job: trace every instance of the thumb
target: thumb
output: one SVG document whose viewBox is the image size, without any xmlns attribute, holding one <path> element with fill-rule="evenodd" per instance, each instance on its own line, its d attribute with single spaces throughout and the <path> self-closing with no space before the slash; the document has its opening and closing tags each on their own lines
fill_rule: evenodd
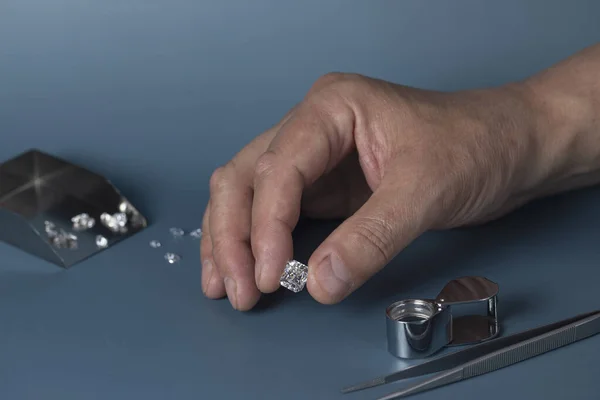
<svg viewBox="0 0 600 400">
<path fill-rule="evenodd" d="M 405 184 L 389 183 L 384 181 L 370 198 L 359 210 L 336 229 L 315 251 L 308 262 L 309 270 L 307 289 L 316 300 L 325 304 L 333 304 L 342 300 L 379 271 L 407 245 L 431 226 L 431 213 L 433 201 L 424 192 L 425 188 L 416 184 L 413 189 Z"/>
</svg>

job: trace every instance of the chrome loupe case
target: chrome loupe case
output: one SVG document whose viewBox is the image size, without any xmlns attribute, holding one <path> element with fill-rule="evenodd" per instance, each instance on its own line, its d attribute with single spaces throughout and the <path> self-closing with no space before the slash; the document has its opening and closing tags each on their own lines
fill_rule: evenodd
<svg viewBox="0 0 600 400">
<path fill-rule="evenodd" d="M 427 357 L 449 346 L 457 346 L 478 343 L 494 338 L 500 333 L 497 311 L 497 296 L 499 289 L 497 284 L 483 277 L 463 277 L 449 282 L 435 299 L 412 299 L 399 301 L 392 304 L 386 309 L 386 324 L 388 351 L 397 357 L 409 359 Z M 455 317 L 453 311 L 457 306 L 476 303 L 485 303 L 485 313 Z"/>
</svg>

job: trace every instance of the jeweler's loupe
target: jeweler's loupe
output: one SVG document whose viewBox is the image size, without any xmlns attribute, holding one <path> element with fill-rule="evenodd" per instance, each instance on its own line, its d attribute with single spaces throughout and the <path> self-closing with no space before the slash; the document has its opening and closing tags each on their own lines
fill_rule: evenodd
<svg viewBox="0 0 600 400">
<path fill-rule="evenodd" d="M 479 343 L 496 337 L 499 333 L 499 326 L 497 312 L 497 296 L 499 289 L 497 284 L 483 277 L 463 277 L 449 282 L 435 299 L 409 299 L 396 302 L 386 308 L 386 324 L 388 351 L 397 357 L 409 359 L 427 357 L 439 351 L 445 347 Z M 453 310 L 456 306 L 480 302 L 486 302 L 485 313 L 461 316 L 453 316 Z"/>
</svg>

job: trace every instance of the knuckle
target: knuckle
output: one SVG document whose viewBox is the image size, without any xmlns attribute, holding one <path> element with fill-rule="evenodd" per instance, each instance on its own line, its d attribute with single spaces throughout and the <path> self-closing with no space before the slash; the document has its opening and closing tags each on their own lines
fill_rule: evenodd
<svg viewBox="0 0 600 400">
<path fill-rule="evenodd" d="M 210 178 L 209 183 L 210 191 L 214 193 L 219 191 L 226 185 L 228 180 L 227 175 L 227 167 L 222 166 L 215 169 Z"/>
<path fill-rule="evenodd" d="M 320 93 L 324 91 L 332 88 L 336 88 L 336 89 L 345 87 L 349 85 L 353 85 L 363 79 L 360 75 L 356 74 L 337 72 L 330 72 L 323 75 L 316 80 L 309 91 L 309 95 Z"/>
<path fill-rule="evenodd" d="M 255 179 L 260 180 L 269 175 L 276 169 L 276 154 L 270 151 L 267 151 L 260 156 L 257 160 L 255 167 Z"/>
<path fill-rule="evenodd" d="M 361 218 L 357 223 L 354 232 L 357 243 L 365 244 L 375 250 L 381 259 L 380 261 L 386 261 L 390 259 L 394 252 L 394 244 L 395 240 L 393 230 L 390 224 L 379 218 Z"/>
</svg>

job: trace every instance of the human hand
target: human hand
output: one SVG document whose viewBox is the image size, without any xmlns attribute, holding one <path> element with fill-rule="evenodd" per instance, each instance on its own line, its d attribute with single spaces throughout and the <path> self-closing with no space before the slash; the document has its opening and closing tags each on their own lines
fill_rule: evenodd
<svg viewBox="0 0 600 400">
<path fill-rule="evenodd" d="M 427 230 L 449 228 L 486 221 L 508 212 L 532 198 L 540 176 L 535 157 L 538 148 L 527 88 L 517 84 L 488 90 L 443 93 L 416 89 L 352 74 L 329 74 L 318 80 L 304 99 L 275 126 L 257 137 L 224 166 L 217 169 L 210 179 L 210 197 L 204 216 L 201 249 L 203 291 L 209 299 L 228 296 L 234 308 L 246 311 L 255 305 L 261 294 L 276 291 L 285 263 L 293 258 L 292 233 L 302 212 L 312 218 L 348 218 L 314 252 L 308 261 L 309 271 L 307 290 L 319 302 L 329 304 L 339 302 L 381 269 L 410 242 Z"/>
</svg>

